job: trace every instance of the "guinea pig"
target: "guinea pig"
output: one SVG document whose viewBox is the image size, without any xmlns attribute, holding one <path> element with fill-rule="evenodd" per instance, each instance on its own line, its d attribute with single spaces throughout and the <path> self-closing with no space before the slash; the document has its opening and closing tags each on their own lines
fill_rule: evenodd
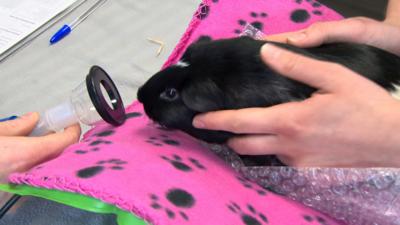
<svg viewBox="0 0 400 225">
<path fill-rule="evenodd" d="M 254 107 L 266 107 L 286 102 L 303 100 L 311 96 L 316 89 L 299 82 L 287 78 L 275 72 L 262 62 L 260 55 L 260 49 L 267 41 L 253 39 L 248 37 L 214 40 L 205 37 L 190 45 L 185 52 L 179 62 L 160 71 L 151 77 L 138 91 L 137 96 L 149 118 L 165 127 L 183 131 L 194 137 L 210 143 L 223 143 L 236 134 L 223 131 L 215 131 L 194 128 L 191 123 L 195 115 L 206 112 L 220 110 Z M 368 78 L 387 90 L 391 91 L 395 89 L 394 84 L 398 84 L 400 79 L 400 58 L 393 54 L 371 46 L 351 43 L 343 43 L 325 44 L 321 46 L 304 49 L 285 44 L 269 42 L 275 45 L 312 58 L 338 63 Z"/>
</svg>

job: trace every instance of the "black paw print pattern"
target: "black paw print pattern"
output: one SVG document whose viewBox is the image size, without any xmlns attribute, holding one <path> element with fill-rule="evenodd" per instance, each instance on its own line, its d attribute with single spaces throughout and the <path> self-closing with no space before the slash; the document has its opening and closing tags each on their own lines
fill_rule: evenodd
<svg viewBox="0 0 400 225">
<path fill-rule="evenodd" d="M 165 197 L 169 203 L 173 205 L 178 210 L 174 211 L 168 207 L 160 205 L 160 199 L 157 195 L 153 194 L 150 194 L 151 203 L 150 205 L 153 209 L 160 210 L 164 210 L 167 215 L 169 219 L 174 219 L 178 216 L 176 215 L 179 214 L 181 218 L 187 221 L 189 221 L 189 216 L 183 211 L 192 208 L 195 204 L 195 199 L 192 194 L 191 195 L 188 191 L 178 188 L 175 188 L 168 190 L 165 195 Z"/>
<path fill-rule="evenodd" d="M 82 155 L 90 152 L 96 152 L 100 150 L 98 147 L 95 147 L 90 149 L 84 150 L 79 149 L 74 151 L 75 155 L 76 154 Z"/>
<path fill-rule="evenodd" d="M 131 112 L 126 114 L 126 119 L 129 119 L 139 117 L 143 115 L 142 113 L 138 112 Z"/>
<path fill-rule="evenodd" d="M 322 225 L 327 225 L 329 224 L 326 219 L 320 216 L 306 215 L 304 215 L 302 216 L 305 221 L 309 223 L 317 222 L 318 223 Z"/>
<path fill-rule="evenodd" d="M 227 204 L 228 209 L 232 212 L 239 215 L 244 225 L 259 225 L 268 224 L 268 219 L 263 213 L 257 212 L 257 211 L 252 205 L 248 204 L 246 205 L 247 211 L 250 213 L 245 213 L 243 209 L 237 204 L 234 202 L 229 203 L 231 204 Z"/>
<path fill-rule="evenodd" d="M 236 34 L 241 34 L 243 29 L 247 23 L 251 24 L 254 27 L 261 31 L 263 31 L 264 27 L 263 23 L 258 19 L 266 18 L 268 15 L 267 13 L 263 12 L 258 12 L 260 13 L 254 12 L 250 12 L 249 15 L 253 18 L 251 22 L 249 22 L 243 19 L 240 19 L 237 21 L 238 23 L 241 27 L 240 29 L 235 29 L 234 32 Z"/>
<path fill-rule="evenodd" d="M 149 137 L 146 141 L 146 142 L 155 146 L 163 146 L 165 144 L 173 146 L 180 146 L 180 142 L 171 138 L 167 135 L 163 134 L 160 134 L 158 137 L 154 136 Z"/>
<path fill-rule="evenodd" d="M 106 169 L 118 170 L 122 170 L 124 169 L 123 165 L 128 163 L 127 162 L 119 159 L 111 159 L 107 160 L 102 160 L 97 162 L 95 166 L 88 167 L 81 169 L 76 172 L 76 176 L 80 178 L 91 178 L 99 174 L 105 170 Z"/>
<path fill-rule="evenodd" d="M 107 140 L 97 139 L 99 140 L 95 140 L 89 143 L 89 146 L 96 146 L 102 144 L 112 144 L 112 142 Z"/>
<path fill-rule="evenodd" d="M 291 21 L 295 22 L 296 23 L 303 23 L 309 20 L 311 16 L 309 12 L 307 10 L 303 9 L 297 9 L 293 11 L 292 10 L 290 17 Z M 311 0 L 306 0 L 314 9 L 311 13 L 311 14 L 320 16 L 322 15 L 322 11 L 321 11 L 317 8 L 321 7 L 321 4 L 315 1 Z M 305 1 L 303 0 L 295 0 L 296 3 L 301 4 Z"/>
<path fill-rule="evenodd" d="M 112 136 L 114 133 L 115 135 L 115 130 L 111 129 L 107 130 L 104 130 L 96 133 L 91 137 L 94 138 L 102 138 Z M 89 145 L 92 146 L 102 144 L 102 143 L 107 144 L 111 144 L 111 142 L 109 141 L 104 140 L 100 139 L 92 141 L 93 140 L 89 138 L 84 141 L 90 143 Z"/>
<path fill-rule="evenodd" d="M 161 158 L 168 162 L 175 168 L 179 170 L 184 172 L 188 172 L 193 171 L 193 168 L 188 164 L 192 164 L 195 167 L 199 169 L 204 170 L 206 169 L 199 161 L 193 158 L 189 157 L 188 160 L 190 162 L 184 162 L 181 157 L 175 154 L 173 154 L 172 158 L 162 155 Z"/>
<path fill-rule="evenodd" d="M 105 137 L 113 135 L 115 132 L 114 130 L 107 130 L 94 134 L 94 136 L 101 137 Z"/>
<path fill-rule="evenodd" d="M 203 3 L 201 3 L 198 10 L 196 14 L 196 17 L 201 20 L 203 20 L 208 17 L 210 11 L 210 7 L 207 5 Z"/>
<path fill-rule="evenodd" d="M 311 7 L 317 8 L 321 7 L 321 4 L 318 2 L 314 0 L 305 0 L 307 2 L 311 4 L 313 6 Z M 296 0 L 294 1 L 299 4 L 303 3 L 304 0 Z"/>
<path fill-rule="evenodd" d="M 82 141 L 88 143 L 92 141 L 92 139 L 88 138 L 86 139 L 85 139 Z"/>
<path fill-rule="evenodd" d="M 252 182 L 248 179 L 244 177 L 238 176 L 236 177 L 238 180 L 245 188 L 253 190 L 258 193 L 258 194 L 263 196 L 267 195 L 267 190 L 259 185 Z"/>
</svg>

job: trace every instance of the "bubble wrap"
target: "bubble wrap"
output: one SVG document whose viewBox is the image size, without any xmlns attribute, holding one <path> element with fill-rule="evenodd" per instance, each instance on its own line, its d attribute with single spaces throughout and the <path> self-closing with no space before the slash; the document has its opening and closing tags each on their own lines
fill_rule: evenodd
<svg viewBox="0 0 400 225">
<path fill-rule="evenodd" d="M 314 208 L 350 225 L 400 225 L 400 168 L 300 168 L 276 166 L 275 162 L 269 162 L 273 166 L 253 167 L 246 167 L 237 154 L 225 146 L 205 144 L 210 149 L 222 158 L 234 168 L 248 178 L 254 180 L 259 184 L 277 193 L 284 195 L 305 205 Z M 264 35 L 259 30 L 248 24 L 241 36 L 250 36 L 256 39 L 261 39 Z"/>
<path fill-rule="evenodd" d="M 338 220 L 350 225 L 400 225 L 400 169 L 396 168 L 299 168 L 279 166 L 245 167 L 239 156 L 227 147 L 220 145 L 213 145 L 204 143 L 207 147 L 222 158 L 236 170 L 241 173 L 246 177 L 255 181 L 262 186 L 267 188 L 275 192 L 286 196 L 305 205 L 325 213 Z"/>
</svg>

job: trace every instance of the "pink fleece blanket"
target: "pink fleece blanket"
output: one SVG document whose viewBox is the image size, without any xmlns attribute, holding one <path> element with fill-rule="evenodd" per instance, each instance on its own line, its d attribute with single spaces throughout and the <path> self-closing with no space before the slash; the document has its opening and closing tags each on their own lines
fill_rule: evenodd
<svg viewBox="0 0 400 225">
<path fill-rule="evenodd" d="M 244 224 L 250 225 L 273 224 L 339 224 L 333 220 L 322 214 L 267 190 L 237 173 L 229 166 L 194 139 L 180 132 L 165 130 L 152 123 L 144 114 L 142 106 L 136 102 L 127 108 L 129 120 L 122 126 L 116 128 L 102 122 L 85 134 L 81 142 L 69 147 L 57 158 L 36 167 L 25 173 L 14 173 L 9 178 L 9 182 L 84 194 L 115 205 L 140 217 L 153 224 L 217 224 L 221 225 Z M 242 30 L 245 24 L 249 23 L 268 34 L 301 29 L 317 21 L 340 19 L 340 15 L 314 1 L 307 0 L 205 0 L 201 4 L 180 42 L 164 66 L 176 62 L 190 42 L 202 35 L 208 35 L 214 39 L 237 36 Z"/>
</svg>

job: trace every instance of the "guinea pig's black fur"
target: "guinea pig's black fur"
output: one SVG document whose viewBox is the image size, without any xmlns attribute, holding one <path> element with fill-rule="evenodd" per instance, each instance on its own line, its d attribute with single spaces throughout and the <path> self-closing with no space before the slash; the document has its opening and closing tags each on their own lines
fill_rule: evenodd
<svg viewBox="0 0 400 225">
<path fill-rule="evenodd" d="M 181 130 L 197 138 L 210 143 L 223 143 L 235 134 L 223 131 L 215 131 L 193 128 L 192 123 L 193 117 L 197 114 L 210 111 L 245 108 L 250 107 L 266 107 L 286 102 L 303 100 L 311 96 L 315 89 L 303 84 L 280 75 L 269 68 L 260 59 L 260 48 L 268 41 L 255 40 L 248 37 L 214 40 L 201 38 L 196 42 L 189 46 L 178 64 L 170 66 L 152 76 L 138 91 L 138 100 L 143 103 L 146 114 L 153 120 L 166 127 Z M 304 49 L 281 43 L 272 43 L 286 49 L 314 58 L 339 63 L 368 78 L 389 91 L 394 90 L 393 84 L 398 84 L 400 79 L 400 57 L 377 48 L 365 45 L 350 43 L 343 43 L 327 44 L 317 47 Z M 331 74 L 339 76 L 342 74 Z"/>
</svg>

